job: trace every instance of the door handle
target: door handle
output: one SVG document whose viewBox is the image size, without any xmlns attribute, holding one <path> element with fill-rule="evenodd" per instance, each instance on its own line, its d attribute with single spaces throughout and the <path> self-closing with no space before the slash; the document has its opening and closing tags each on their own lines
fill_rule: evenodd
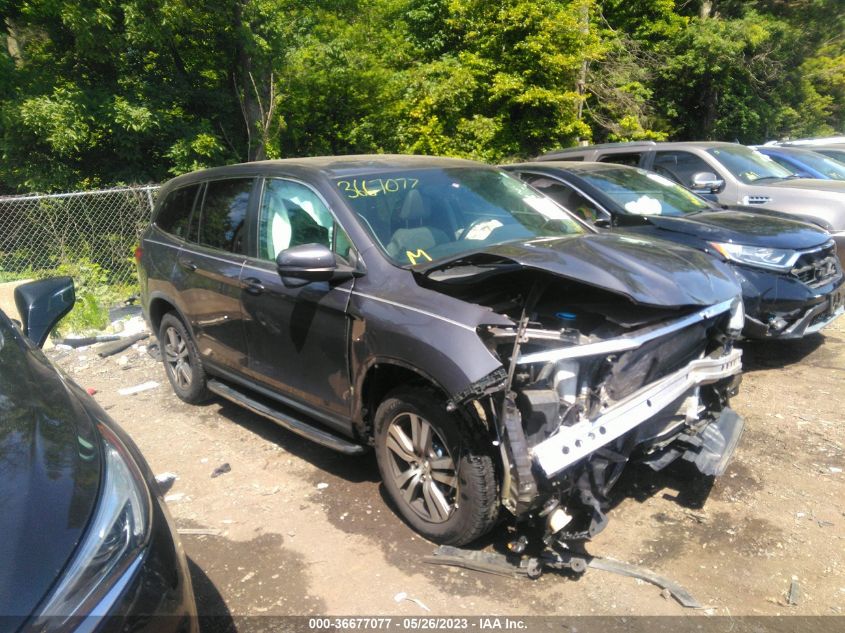
<svg viewBox="0 0 845 633">
<path fill-rule="evenodd" d="M 178 261 L 179 265 L 190 272 L 195 272 L 198 268 L 196 264 L 192 261 L 181 257 Z"/>
<path fill-rule="evenodd" d="M 264 292 L 265 288 L 259 279 L 255 278 L 247 278 L 243 280 L 243 282 L 245 291 L 250 294 L 255 295 L 259 295 Z"/>
</svg>

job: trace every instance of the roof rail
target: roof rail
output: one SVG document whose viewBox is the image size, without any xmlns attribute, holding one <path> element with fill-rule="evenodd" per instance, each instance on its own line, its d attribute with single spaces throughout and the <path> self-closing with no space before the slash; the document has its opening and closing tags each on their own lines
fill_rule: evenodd
<svg viewBox="0 0 845 633">
<path fill-rule="evenodd" d="M 589 149 L 596 149 L 622 147 L 652 146 L 656 145 L 656 141 L 647 140 L 643 141 L 618 142 L 588 145 L 564 148 L 545 153 L 543 156 L 562 154 L 586 150 Z"/>
<path fill-rule="evenodd" d="M 773 144 L 788 146 L 806 146 L 834 144 L 845 144 L 845 136 L 831 136 L 829 137 L 805 138 L 773 142 Z"/>
</svg>

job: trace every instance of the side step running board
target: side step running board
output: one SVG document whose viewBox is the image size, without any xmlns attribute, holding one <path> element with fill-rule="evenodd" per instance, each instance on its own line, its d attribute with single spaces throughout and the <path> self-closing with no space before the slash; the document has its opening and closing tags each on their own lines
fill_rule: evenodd
<svg viewBox="0 0 845 633">
<path fill-rule="evenodd" d="M 326 447 L 348 455 L 354 455 L 363 454 L 367 450 L 364 446 L 356 444 L 271 407 L 244 393 L 232 387 L 217 380 L 209 380 L 207 384 L 208 390 L 224 398 L 242 406 L 253 412 L 269 419 L 290 431 Z"/>
</svg>

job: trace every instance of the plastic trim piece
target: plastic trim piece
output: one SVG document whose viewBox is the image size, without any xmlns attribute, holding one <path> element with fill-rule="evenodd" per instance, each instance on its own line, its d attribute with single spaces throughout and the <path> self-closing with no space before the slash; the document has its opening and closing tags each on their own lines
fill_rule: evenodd
<svg viewBox="0 0 845 633">
<path fill-rule="evenodd" d="M 818 332 L 829 325 L 835 320 L 845 314 L 845 307 L 841 307 L 836 311 L 830 317 L 807 327 L 803 334 L 810 334 Z"/>
<path fill-rule="evenodd" d="M 570 465 L 590 454 L 648 420 L 693 387 L 712 383 L 739 373 L 741 369 L 741 350 L 735 349 L 726 355 L 716 358 L 695 359 L 682 369 L 648 385 L 608 408 L 596 420 L 586 420 L 569 427 L 561 427 L 554 435 L 534 447 L 531 454 L 548 478 L 552 477 Z"/>
</svg>

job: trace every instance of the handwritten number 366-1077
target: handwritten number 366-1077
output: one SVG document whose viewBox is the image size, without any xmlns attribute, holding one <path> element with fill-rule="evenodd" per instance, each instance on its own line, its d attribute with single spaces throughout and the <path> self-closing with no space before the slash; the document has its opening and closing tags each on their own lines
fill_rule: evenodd
<svg viewBox="0 0 845 633">
<path fill-rule="evenodd" d="M 385 193 L 392 193 L 412 189 L 416 187 L 418 183 L 418 178 L 398 178 L 382 179 L 382 178 L 367 180 L 362 179 L 344 180 L 337 181 L 337 185 L 349 199 L 355 199 L 364 196 L 375 196 Z"/>
</svg>

